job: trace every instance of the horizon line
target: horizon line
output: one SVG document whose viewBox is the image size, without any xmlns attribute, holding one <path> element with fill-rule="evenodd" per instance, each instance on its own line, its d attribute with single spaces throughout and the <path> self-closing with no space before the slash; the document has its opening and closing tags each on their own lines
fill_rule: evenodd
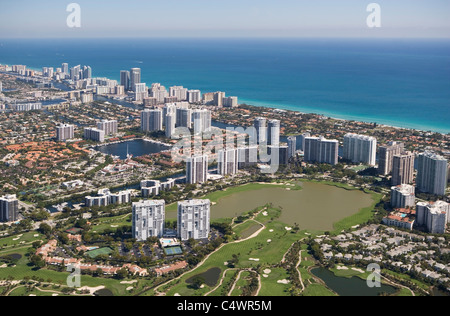
<svg viewBox="0 0 450 316">
<path fill-rule="evenodd" d="M 393 36 L 376 36 L 372 37 L 368 36 L 216 36 L 218 37 L 210 36 L 135 36 L 131 37 L 127 36 L 91 36 L 69 37 L 65 36 L 33 37 L 0 37 L 0 40 L 21 40 L 23 39 L 28 40 L 51 39 L 65 40 L 80 39 L 121 39 L 119 40 L 128 39 L 218 39 L 216 40 L 225 39 L 326 39 L 330 40 L 335 39 L 354 39 L 375 40 L 386 39 L 384 40 L 395 39 L 400 39 L 411 40 L 415 39 L 422 40 L 450 40 L 450 35 L 448 36 L 425 37 Z"/>
</svg>

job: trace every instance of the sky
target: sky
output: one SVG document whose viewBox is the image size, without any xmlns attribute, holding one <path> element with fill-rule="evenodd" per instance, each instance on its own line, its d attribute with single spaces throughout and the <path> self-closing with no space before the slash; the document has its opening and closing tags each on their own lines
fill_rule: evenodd
<svg viewBox="0 0 450 316">
<path fill-rule="evenodd" d="M 450 1 L 446 0 L 215 0 L 48 0 L 0 0 L 0 38 L 121 37 L 359 37 L 444 38 L 450 37 Z M 66 20 L 70 13 L 65 10 L 71 2 L 79 3 L 81 10 L 81 28 L 68 28 Z M 370 13 L 365 9 L 373 1 L 381 6 L 381 28 L 368 28 L 366 20 Z"/>
</svg>

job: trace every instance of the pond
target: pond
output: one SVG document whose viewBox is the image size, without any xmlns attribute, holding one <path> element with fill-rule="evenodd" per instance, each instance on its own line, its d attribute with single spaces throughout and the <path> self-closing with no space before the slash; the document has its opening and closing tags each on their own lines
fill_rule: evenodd
<svg viewBox="0 0 450 316">
<path fill-rule="evenodd" d="M 378 288 L 372 288 L 368 287 L 366 281 L 358 277 L 353 277 L 349 278 L 343 277 L 338 277 L 332 272 L 325 268 L 316 268 L 311 270 L 312 274 L 317 277 L 324 281 L 327 286 L 328 287 L 339 295 L 342 296 L 378 296 L 383 293 L 390 294 L 395 294 L 398 290 L 391 286 L 383 284 Z"/>
<path fill-rule="evenodd" d="M 217 203 L 211 207 L 211 219 L 231 218 L 252 210 L 268 203 L 272 203 L 274 207 L 282 207 L 281 217 L 278 220 L 289 225 L 299 224 L 301 230 L 305 230 L 326 231 L 333 230 L 333 224 L 343 219 L 359 212 L 360 209 L 370 206 L 374 202 L 371 195 L 358 190 L 347 190 L 326 184 L 310 182 L 304 182 L 302 185 L 302 190 L 287 190 L 286 188 L 271 186 L 258 189 L 239 192 L 227 195 L 219 199 Z M 176 218 L 176 211 L 166 211 L 166 218 Z"/>
<path fill-rule="evenodd" d="M 104 288 L 106 289 L 101 289 L 96 291 L 94 294 L 96 296 L 114 296 L 111 290 Z"/>
<path fill-rule="evenodd" d="M 210 269 L 203 273 L 199 274 L 196 275 L 186 280 L 187 285 L 188 284 L 192 284 L 195 280 L 196 278 L 200 277 L 204 279 L 206 286 L 207 284 L 210 288 L 216 285 L 220 277 L 221 273 L 221 269 L 216 267 Z"/>
<path fill-rule="evenodd" d="M 138 139 L 129 141 L 101 146 L 96 147 L 95 149 L 100 152 L 114 156 L 118 156 L 122 160 L 126 159 L 127 155 L 127 151 L 135 157 L 138 157 L 150 154 L 160 153 L 161 152 L 170 149 L 168 146 L 154 142 L 147 141 L 142 139 Z"/>
</svg>

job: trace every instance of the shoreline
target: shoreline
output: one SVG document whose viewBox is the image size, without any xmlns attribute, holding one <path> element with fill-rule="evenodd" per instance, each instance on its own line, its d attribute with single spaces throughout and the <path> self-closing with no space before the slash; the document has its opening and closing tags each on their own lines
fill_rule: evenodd
<svg viewBox="0 0 450 316">
<path fill-rule="evenodd" d="M 121 140 L 113 142 L 97 144 L 98 145 L 92 145 L 91 149 L 92 148 L 97 148 L 113 145 L 140 140 L 167 147 L 170 147 L 167 149 L 161 152 L 166 151 L 172 148 L 174 146 L 162 142 L 150 139 L 139 137 L 136 138 L 124 140 Z"/>
<path fill-rule="evenodd" d="M 279 104 L 278 105 L 270 104 L 269 102 L 265 103 L 264 101 L 241 99 L 239 106 L 244 105 L 276 111 L 279 110 L 292 112 L 297 113 L 304 115 L 310 114 L 319 116 L 327 119 L 331 119 L 339 121 L 350 122 L 355 122 L 360 123 L 371 124 L 375 123 L 379 126 L 392 128 L 400 130 L 405 130 L 416 131 L 424 133 L 436 133 L 444 135 L 450 135 L 450 129 L 446 130 L 439 128 L 434 127 L 427 130 L 422 128 L 428 128 L 426 127 L 413 127 L 414 124 L 405 123 L 410 126 L 401 127 L 403 126 L 396 126 L 389 123 L 384 123 L 382 119 L 377 118 L 372 121 L 368 121 L 361 117 L 356 117 L 352 119 L 341 117 L 337 117 L 341 114 L 323 112 L 325 113 L 310 112 L 314 109 L 311 109 L 305 111 L 298 109 L 294 109 L 298 106 L 293 105 Z"/>
<path fill-rule="evenodd" d="M 400 130 L 418 131 L 424 133 L 436 133 L 444 135 L 450 135 L 450 129 L 444 129 L 440 127 L 422 126 L 420 127 L 413 123 L 405 122 L 406 126 L 397 126 L 395 122 L 389 122 L 382 118 L 377 118 L 369 119 L 359 116 L 354 116 L 353 119 L 351 114 L 348 115 L 329 112 L 323 109 L 321 113 L 320 107 L 316 108 L 310 108 L 308 107 L 284 104 L 279 103 L 275 104 L 269 101 L 254 100 L 242 98 L 240 96 L 240 102 L 239 106 L 244 105 L 267 109 L 274 111 L 278 110 L 285 111 L 290 111 L 295 113 L 316 115 L 328 119 L 349 122 L 355 122 L 369 124 L 373 124 L 375 123 L 379 126 L 392 128 Z M 106 99 L 114 101 L 124 102 L 128 103 L 127 101 L 117 100 L 116 99 L 99 95 Z M 37 71 L 43 71 L 30 67 L 26 68 Z M 15 74 L 6 72 L 4 73 L 13 75 Z M 129 104 L 135 106 L 140 106 L 135 104 Z"/>
</svg>

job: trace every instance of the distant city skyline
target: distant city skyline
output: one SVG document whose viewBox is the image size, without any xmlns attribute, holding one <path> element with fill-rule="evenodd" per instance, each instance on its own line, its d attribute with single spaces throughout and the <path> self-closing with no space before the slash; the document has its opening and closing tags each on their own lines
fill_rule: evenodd
<svg viewBox="0 0 450 316">
<path fill-rule="evenodd" d="M 338 37 L 377 37 L 450 38 L 450 21 L 447 16 L 450 11 L 450 2 L 446 0 L 399 0 L 395 1 L 381 0 L 376 1 L 370 0 L 315 0 L 286 0 L 280 1 L 268 0 L 220 1 L 201 0 L 140 1 L 136 0 L 122 1 L 94 1 L 80 0 L 76 1 L 44 0 L 36 2 L 19 0 L 3 2 L 0 14 L 0 38 L 94 37 Z M 381 28 L 368 28 L 366 20 L 370 13 L 365 10 L 371 2 L 378 3 L 381 7 Z M 69 13 L 65 10 L 72 1 L 81 6 L 81 28 L 69 28 L 66 23 Z"/>
</svg>

